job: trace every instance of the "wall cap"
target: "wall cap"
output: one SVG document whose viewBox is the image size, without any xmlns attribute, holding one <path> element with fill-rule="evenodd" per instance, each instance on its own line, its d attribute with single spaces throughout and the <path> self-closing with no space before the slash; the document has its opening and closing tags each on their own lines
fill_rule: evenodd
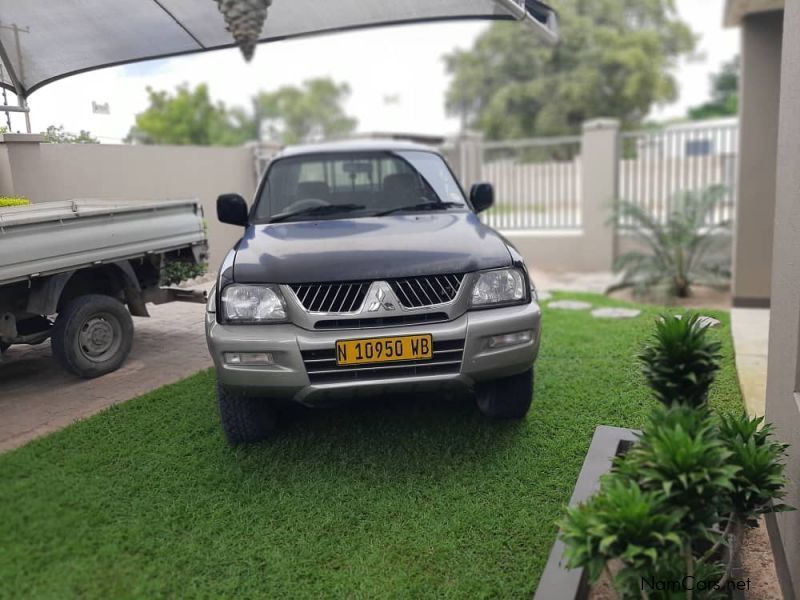
<svg viewBox="0 0 800 600">
<path fill-rule="evenodd" d="M 583 131 L 612 130 L 610 129 L 618 130 L 620 127 L 620 122 L 618 119 L 608 118 L 599 118 L 583 122 Z"/>
<path fill-rule="evenodd" d="M 38 134 L 7 133 L 6 133 L 0 134 L 0 143 L 44 143 L 46 139 L 44 135 Z"/>
</svg>

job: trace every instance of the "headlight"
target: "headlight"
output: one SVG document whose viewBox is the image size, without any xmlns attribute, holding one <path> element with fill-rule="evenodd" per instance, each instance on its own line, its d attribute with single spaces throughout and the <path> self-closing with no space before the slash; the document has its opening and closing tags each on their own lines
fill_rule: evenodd
<svg viewBox="0 0 800 600">
<path fill-rule="evenodd" d="M 221 301 L 224 318 L 229 321 L 248 322 L 259 322 L 280 321 L 286 319 L 286 307 L 284 299 L 278 287 L 273 285 L 229 285 L 223 291 Z"/>
<path fill-rule="evenodd" d="M 488 271 L 481 273 L 473 288 L 471 303 L 473 307 L 487 306 L 497 304 L 505 304 L 521 302 L 526 298 L 525 285 L 525 279 L 521 271 L 515 268 Z"/>
</svg>

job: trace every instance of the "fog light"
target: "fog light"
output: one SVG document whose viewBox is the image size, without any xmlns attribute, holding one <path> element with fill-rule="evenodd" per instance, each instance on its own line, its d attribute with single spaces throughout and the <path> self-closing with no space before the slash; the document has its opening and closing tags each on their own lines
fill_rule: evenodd
<svg viewBox="0 0 800 600">
<path fill-rule="evenodd" d="M 533 337 L 533 333 L 530 329 L 525 331 L 519 332 L 495 336 L 489 338 L 489 348 L 498 348 L 522 344 L 530 342 Z"/>
<path fill-rule="evenodd" d="M 225 364 L 235 365 L 252 366 L 262 366 L 275 364 L 273 356 L 271 353 L 245 353 L 247 352 L 237 353 L 226 352 L 224 355 Z"/>
</svg>

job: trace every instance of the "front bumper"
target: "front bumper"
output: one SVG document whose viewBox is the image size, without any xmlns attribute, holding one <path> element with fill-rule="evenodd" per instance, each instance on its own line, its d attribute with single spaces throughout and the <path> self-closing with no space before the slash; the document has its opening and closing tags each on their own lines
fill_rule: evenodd
<svg viewBox="0 0 800 600">
<path fill-rule="evenodd" d="M 307 330 L 292 324 L 262 325 L 228 325 L 217 323 L 214 313 L 206 313 L 207 344 L 215 365 L 219 382 L 246 394 L 312 405 L 324 404 L 345 397 L 386 393 L 425 391 L 440 389 L 470 389 L 477 383 L 521 373 L 531 367 L 537 356 L 539 347 L 541 312 L 537 302 L 524 305 L 469 312 L 448 322 L 408 326 L 363 329 Z M 463 355 L 460 362 L 445 372 L 392 375 L 389 370 L 362 368 L 357 381 L 311 381 L 304 359 L 318 351 L 332 351 L 338 340 L 404 335 L 432 334 L 435 352 L 438 342 L 442 346 L 463 343 Z M 226 364 L 224 358 L 225 352 L 266 352 L 271 353 L 275 364 L 267 366 L 246 366 Z M 494 336 L 532 330 L 532 341 L 511 346 L 489 348 L 489 339 Z"/>
</svg>

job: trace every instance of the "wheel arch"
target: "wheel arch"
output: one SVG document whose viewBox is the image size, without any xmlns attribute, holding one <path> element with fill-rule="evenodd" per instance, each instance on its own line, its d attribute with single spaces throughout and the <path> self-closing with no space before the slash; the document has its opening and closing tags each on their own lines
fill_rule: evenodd
<svg viewBox="0 0 800 600">
<path fill-rule="evenodd" d="M 63 306 L 64 301 L 80 295 L 92 293 L 103 293 L 108 295 L 119 294 L 125 301 L 131 314 L 135 316 L 149 316 L 143 297 L 141 287 L 135 272 L 128 261 L 120 261 L 56 274 L 37 281 L 32 287 L 28 297 L 27 311 L 33 314 L 48 315 L 56 313 Z"/>
</svg>

